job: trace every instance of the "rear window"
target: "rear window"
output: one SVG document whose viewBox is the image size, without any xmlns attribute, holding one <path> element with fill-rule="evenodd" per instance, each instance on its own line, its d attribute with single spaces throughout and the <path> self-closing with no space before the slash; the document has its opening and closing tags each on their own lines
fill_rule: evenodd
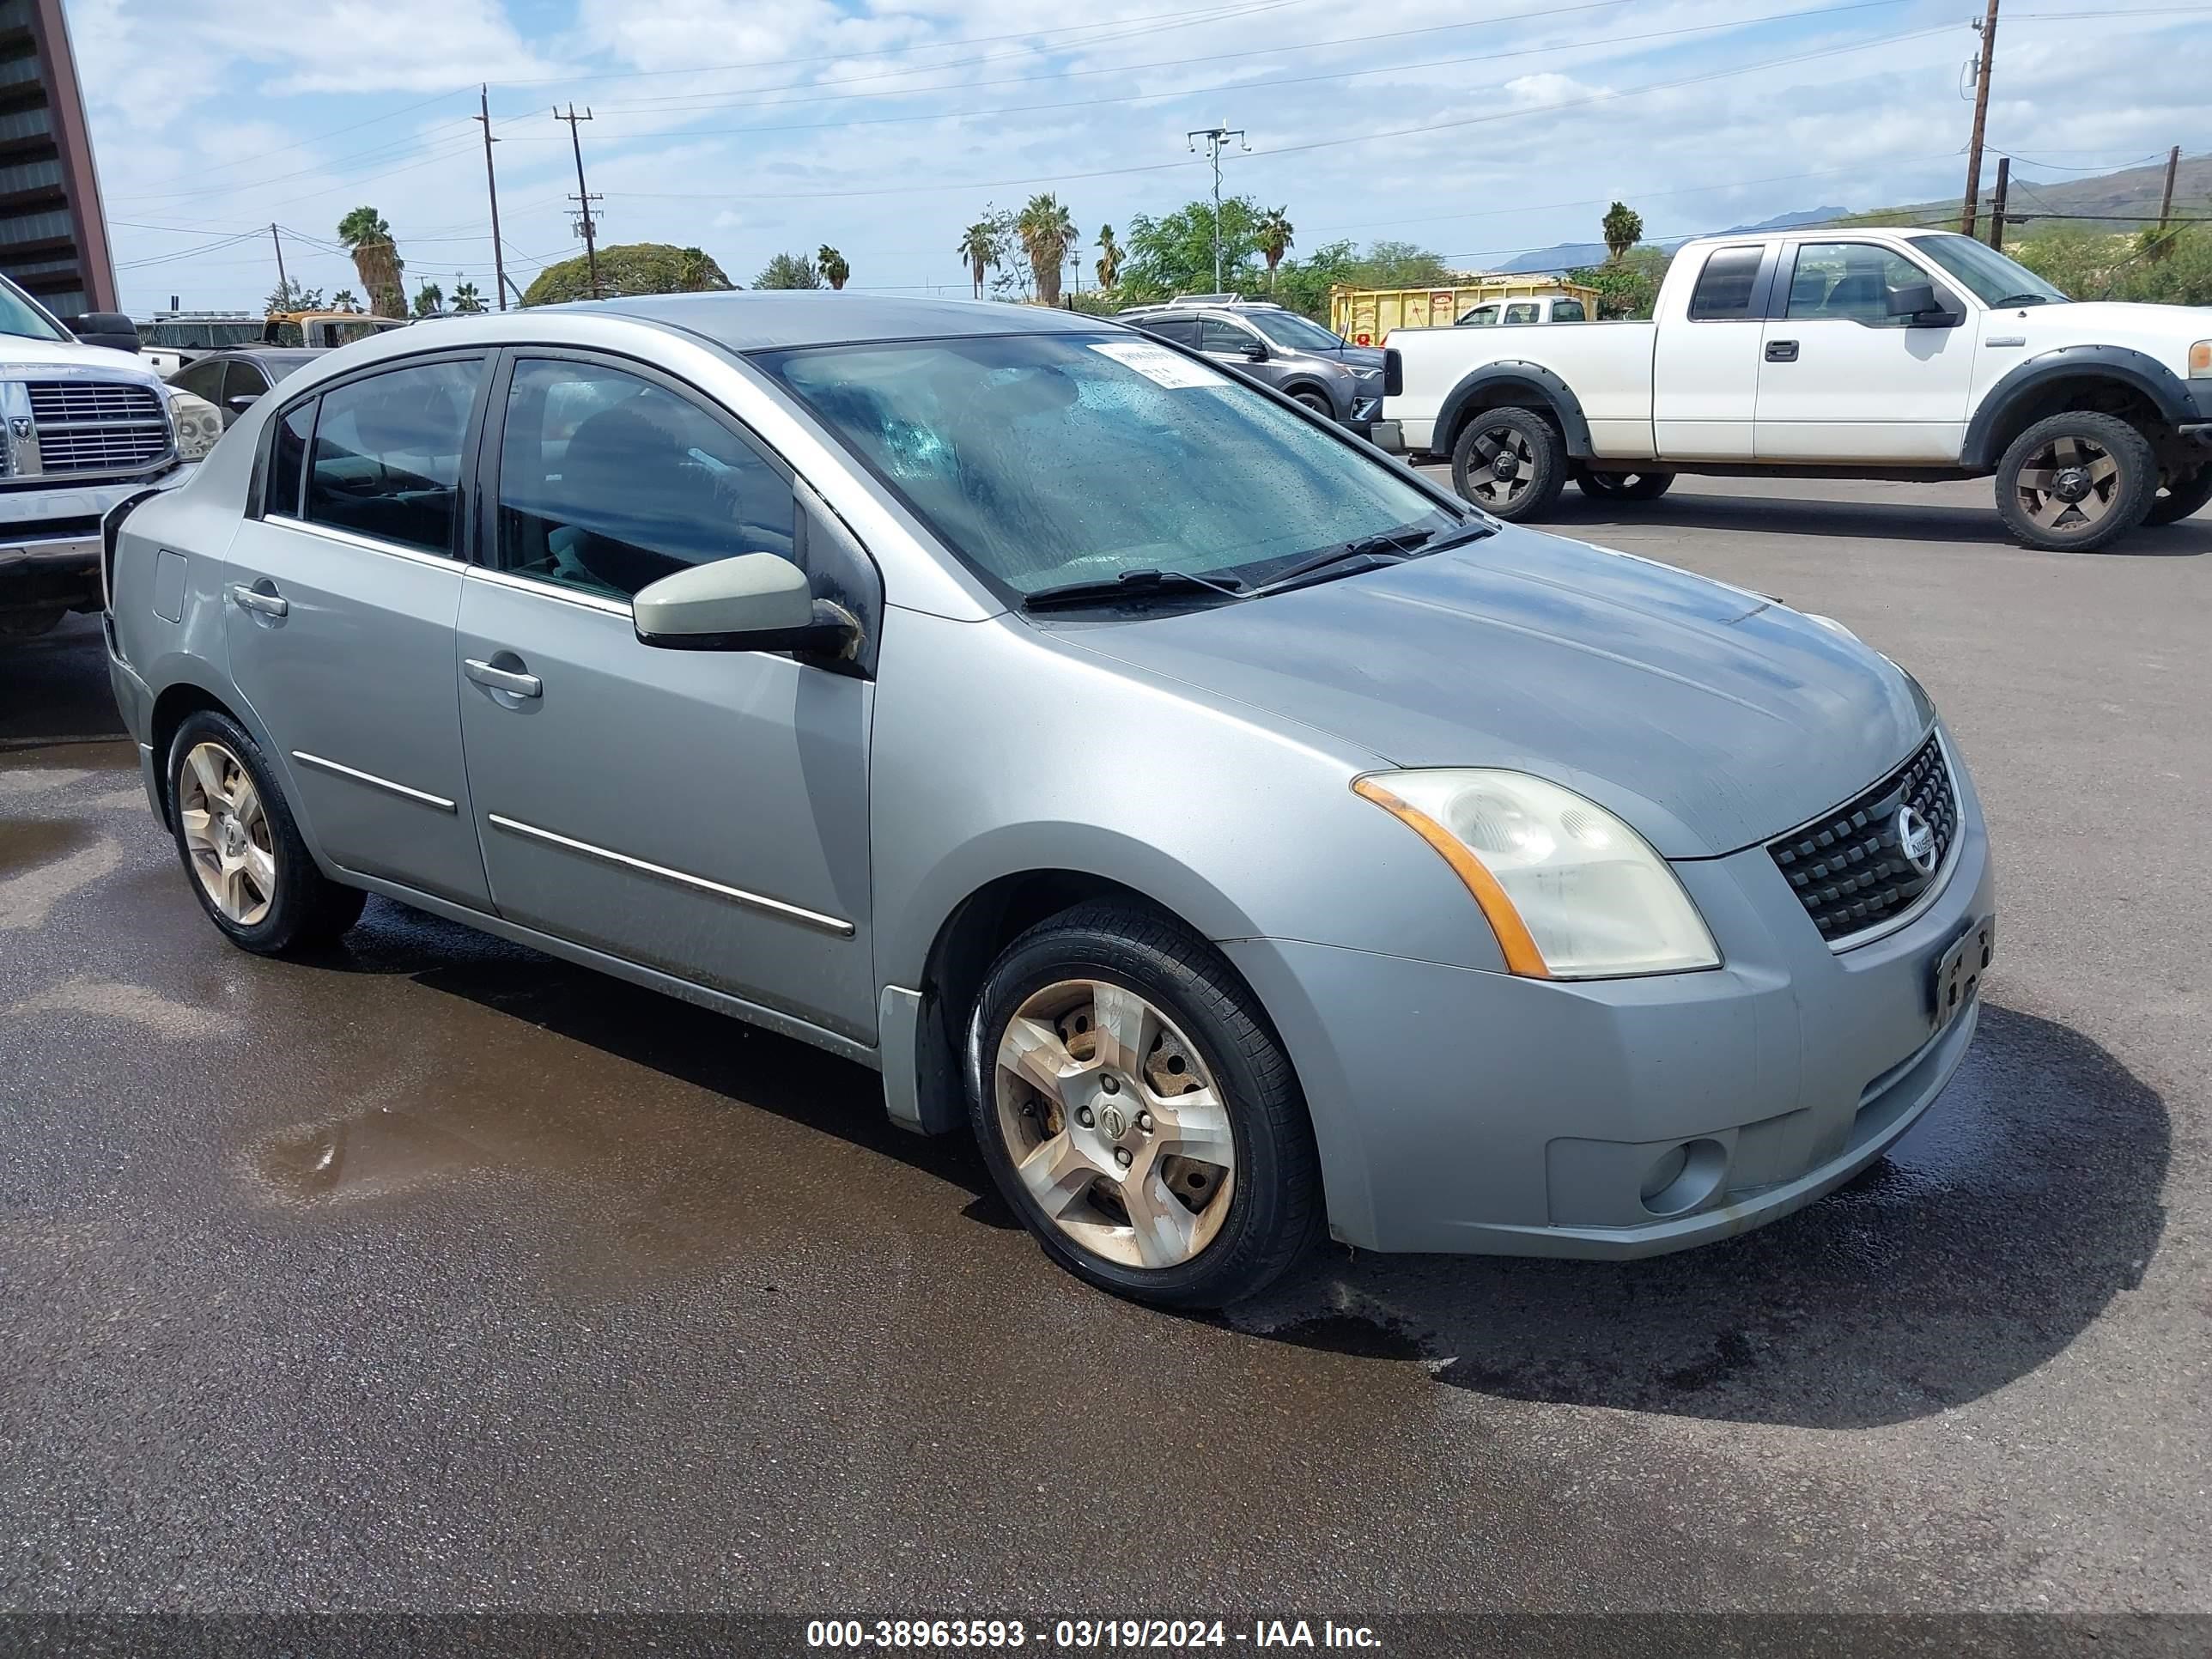
<svg viewBox="0 0 2212 1659">
<path fill-rule="evenodd" d="M 1690 320 L 1746 320 L 1751 317 L 1753 293 L 1764 253 L 1762 247 L 1717 249 L 1708 258 L 1692 296 L 1688 314 Z"/>
<path fill-rule="evenodd" d="M 1572 322 L 1579 323 L 1586 320 L 1585 308 L 1580 300 L 1564 299 L 1553 301 L 1551 319 L 1553 323 Z"/>
</svg>

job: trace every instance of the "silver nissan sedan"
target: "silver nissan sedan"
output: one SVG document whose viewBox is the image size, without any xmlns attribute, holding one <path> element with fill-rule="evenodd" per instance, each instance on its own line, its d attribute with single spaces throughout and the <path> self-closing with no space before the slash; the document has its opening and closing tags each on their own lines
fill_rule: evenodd
<svg viewBox="0 0 2212 1659">
<path fill-rule="evenodd" d="M 890 1116 L 919 1133 L 972 1132 L 1007 1199 L 1053 1259 L 1097 1286 L 1164 1305 L 1219 1305 L 1265 1286 L 1323 1233 L 1369 1249 L 1629 1258 L 1733 1235 L 1815 1200 L 1873 1161 L 1931 1105 L 1968 1048 L 1994 927 L 1982 811 L 1954 743 L 1913 678 L 1832 622 L 1639 558 L 1499 524 L 1275 392 L 1115 324 L 1045 310 L 816 294 L 744 293 L 611 301 L 398 330 L 331 353 L 254 406 L 182 488 L 118 508 L 106 526 L 112 681 L 191 889 L 224 935 L 258 953 L 328 945 L 375 893 L 783 1032 L 878 1070 Z"/>
</svg>

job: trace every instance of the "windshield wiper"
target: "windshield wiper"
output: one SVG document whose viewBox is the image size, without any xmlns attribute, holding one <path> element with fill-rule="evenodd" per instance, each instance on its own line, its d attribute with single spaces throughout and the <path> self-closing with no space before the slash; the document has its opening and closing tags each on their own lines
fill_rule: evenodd
<svg viewBox="0 0 2212 1659">
<path fill-rule="evenodd" d="M 1307 584 L 1340 564 L 1362 560 L 1394 563 L 1487 537 L 1494 532 L 1494 527 L 1481 520 L 1471 519 L 1440 531 L 1414 528 L 1382 533 L 1351 541 L 1317 554 L 1291 567 L 1252 591 L 1255 596 L 1270 594 Z"/>
<path fill-rule="evenodd" d="M 1144 598 L 1164 593 L 1182 593 L 1198 590 L 1212 591 L 1230 598 L 1248 598 L 1249 592 L 1241 581 L 1216 580 L 1182 571 L 1147 568 L 1121 572 L 1115 578 L 1077 581 L 1038 590 L 1023 596 L 1023 609 L 1032 611 Z"/>
</svg>

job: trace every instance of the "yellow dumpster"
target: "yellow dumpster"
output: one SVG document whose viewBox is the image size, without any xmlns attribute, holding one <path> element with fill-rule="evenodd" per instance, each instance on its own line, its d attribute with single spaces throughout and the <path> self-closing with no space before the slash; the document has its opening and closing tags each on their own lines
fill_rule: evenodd
<svg viewBox="0 0 2212 1659">
<path fill-rule="evenodd" d="M 1535 276 L 1525 277 L 1491 277 L 1421 288 L 1388 289 L 1358 289 L 1339 284 L 1331 289 L 1330 324 L 1334 331 L 1352 344 L 1380 345 L 1393 329 L 1450 325 L 1468 310 L 1488 301 L 1561 296 L 1581 299 L 1589 317 L 1596 314 L 1597 295 L 1592 288 L 1550 276 Z"/>
</svg>

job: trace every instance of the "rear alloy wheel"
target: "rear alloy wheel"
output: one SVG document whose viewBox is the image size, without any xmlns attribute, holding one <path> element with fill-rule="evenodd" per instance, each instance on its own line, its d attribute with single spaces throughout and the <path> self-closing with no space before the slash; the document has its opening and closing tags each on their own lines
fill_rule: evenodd
<svg viewBox="0 0 2212 1659">
<path fill-rule="evenodd" d="M 1502 408 L 1480 411 L 1470 416 L 1455 444 L 1452 457 L 1454 486 L 1459 495 L 1498 519 L 1513 521 L 1539 517 L 1553 505 L 1565 485 L 1566 462 L 1558 433 L 1546 418 L 1523 408 Z"/>
<path fill-rule="evenodd" d="M 171 742 L 167 768 L 169 817 L 178 850 L 204 908 L 219 929 L 236 945 L 259 955 L 334 940 L 359 918 L 367 895 L 331 881 L 318 870 L 257 744 L 234 720 L 211 709 L 189 714 Z"/>
<path fill-rule="evenodd" d="M 2212 500 L 2212 463 L 2165 482 L 2156 493 L 2144 522 L 2151 526 L 2167 526 L 2191 517 Z"/>
<path fill-rule="evenodd" d="M 969 1039 L 971 1116 L 994 1179 L 1048 1255 L 1080 1278 L 1115 1293 L 1170 1307 L 1215 1307 L 1249 1296 L 1273 1280 L 1310 1244 L 1322 1222 L 1317 1159 L 1302 1098 L 1286 1057 L 1244 988 L 1207 944 L 1167 919 L 1110 905 L 1083 905 L 1038 925 L 1006 948 L 980 991 Z"/>
<path fill-rule="evenodd" d="M 2151 446 L 2135 428 L 2113 416 L 2069 411 L 2031 425 L 2008 449 L 1998 467 L 1995 487 L 1999 513 L 2016 539 L 2045 550 L 2087 551 L 2100 548 L 2143 523 L 2151 507 L 2158 476 Z"/>
<path fill-rule="evenodd" d="M 1649 501 L 1664 495 L 1674 481 L 1675 474 L 1662 472 L 1603 472 L 1586 471 L 1578 473 L 1575 481 L 1583 495 L 1594 500 L 1610 501 Z"/>
</svg>

